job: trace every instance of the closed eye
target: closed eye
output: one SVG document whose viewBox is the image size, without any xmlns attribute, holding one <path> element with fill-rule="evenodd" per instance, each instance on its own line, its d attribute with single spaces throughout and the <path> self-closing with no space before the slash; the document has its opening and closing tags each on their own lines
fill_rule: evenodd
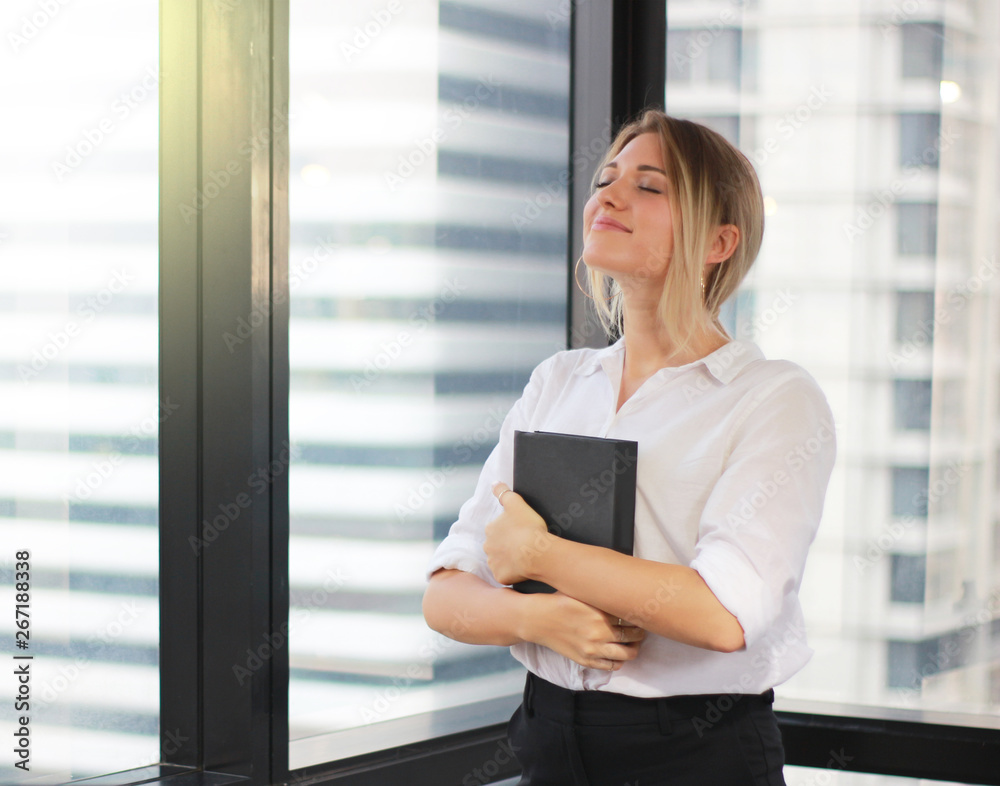
<svg viewBox="0 0 1000 786">
<path fill-rule="evenodd" d="M 640 185 L 636 187 L 643 191 L 654 194 L 661 195 L 665 192 L 661 189 L 655 187 Z M 604 180 L 594 184 L 594 190 L 604 188 L 616 182 L 615 180 Z"/>
</svg>

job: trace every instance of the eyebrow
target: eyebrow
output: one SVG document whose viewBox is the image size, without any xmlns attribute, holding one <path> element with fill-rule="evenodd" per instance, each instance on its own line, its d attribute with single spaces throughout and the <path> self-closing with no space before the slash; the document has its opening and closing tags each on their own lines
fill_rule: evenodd
<svg viewBox="0 0 1000 786">
<path fill-rule="evenodd" d="M 666 176 L 666 172 L 662 169 L 649 165 L 641 165 L 637 166 L 637 171 L 651 171 L 659 173 Z M 606 164 L 604 168 L 618 168 L 618 163 L 613 161 Z"/>
</svg>

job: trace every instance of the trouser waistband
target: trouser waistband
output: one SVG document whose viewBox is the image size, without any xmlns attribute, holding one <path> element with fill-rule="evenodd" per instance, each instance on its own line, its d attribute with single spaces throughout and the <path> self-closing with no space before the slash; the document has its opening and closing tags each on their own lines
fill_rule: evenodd
<svg viewBox="0 0 1000 786">
<path fill-rule="evenodd" d="M 528 712 L 563 724 L 591 726 L 634 724 L 659 724 L 663 733 L 668 733 L 675 722 L 695 722 L 698 718 L 707 724 L 715 724 L 731 712 L 740 714 L 756 708 L 770 708 L 774 699 L 773 689 L 761 694 L 703 694 L 650 698 L 644 698 L 603 691 L 572 691 L 553 684 L 529 672 L 524 694 L 524 705 Z"/>
</svg>

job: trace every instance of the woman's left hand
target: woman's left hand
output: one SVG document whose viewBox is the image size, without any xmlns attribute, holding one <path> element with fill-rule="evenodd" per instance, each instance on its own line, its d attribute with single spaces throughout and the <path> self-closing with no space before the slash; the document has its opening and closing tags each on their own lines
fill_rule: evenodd
<svg viewBox="0 0 1000 786">
<path fill-rule="evenodd" d="M 516 493 L 503 483 L 496 483 L 492 490 L 501 502 L 505 512 L 486 526 L 484 547 L 489 567 L 497 581 L 503 584 L 512 584 L 531 577 L 535 561 L 549 546 L 554 536 L 548 533 L 544 520 Z"/>
</svg>

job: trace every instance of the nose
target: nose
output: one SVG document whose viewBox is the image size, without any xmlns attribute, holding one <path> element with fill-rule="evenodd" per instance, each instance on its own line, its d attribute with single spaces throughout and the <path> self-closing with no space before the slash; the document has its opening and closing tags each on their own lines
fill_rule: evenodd
<svg viewBox="0 0 1000 786">
<path fill-rule="evenodd" d="M 623 205 L 624 199 L 624 190 L 620 187 L 621 179 L 619 178 L 606 185 L 602 188 L 597 190 L 596 195 L 598 203 L 603 206 L 619 208 Z"/>
</svg>

